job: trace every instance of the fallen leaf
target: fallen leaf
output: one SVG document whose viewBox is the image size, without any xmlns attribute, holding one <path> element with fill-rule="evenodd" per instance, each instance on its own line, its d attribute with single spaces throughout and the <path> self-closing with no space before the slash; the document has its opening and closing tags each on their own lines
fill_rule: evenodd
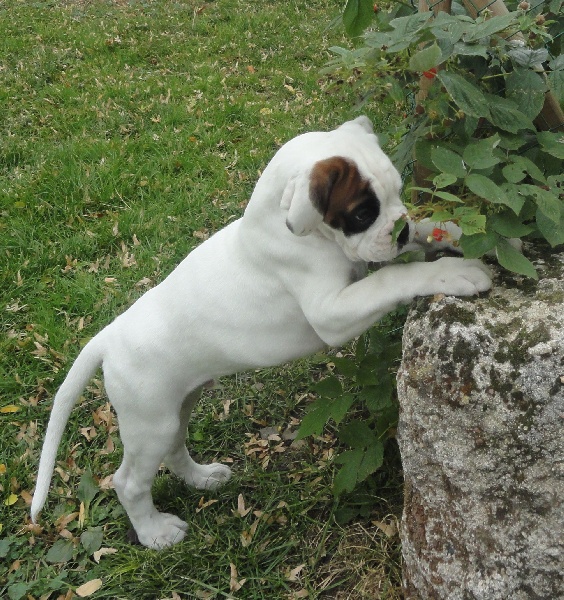
<svg viewBox="0 0 564 600">
<path fill-rule="evenodd" d="M 5 474 L 7 470 L 6 465 L 3 463 L 1 463 L 0 466 L 0 475 Z"/>
<path fill-rule="evenodd" d="M 240 590 L 246 581 L 246 579 L 238 580 L 238 575 L 236 567 L 233 563 L 230 563 L 230 591 L 234 592 Z"/>
<path fill-rule="evenodd" d="M 100 548 L 100 549 L 93 553 L 93 557 L 96 563 L 99 563 L 102 556 L 109 555 L 117 553 L 117 549 L 113 548 L 105 547 Z"/>
<path fill-rule="evenodd" d="M 246 508 L 245 505 L 245 501 L 243 495 L 244 494 L 239 494 L 238 499 L 238 504 L 237 509 L 232 512 L 237 516 L 244 517 L 253 509 L 251 508 Z"/>
<path fill-rule="evenodd" d="M 204 499 L 203 495 L 200 499 L 196 513 L 198 513 L 208 507 L 218 502 L 218 500 L 216 499 L 212 499 L 204 503 Z"/>
<path fill-rule="evenodd" d="M 7 405 L 5 406 L 0 408 L 0 413 L 5 414 L 18 412 L 21 408 L 15 405 Z"/>
<path fill-rule="evenodd" d="M 91 595 L 97 591 L 102 587 L 103 583 L 101 579 L 93 579 L 79 587 L 75 590 L 76 594 L 80 597 L 87 597 Z"/>
<path fill-rule="evenodd" d="M 32 501 L 32 494 L 25 490 L 20 492 L 20 495 L 24 501 L 25 501 L 26 505 L 30 506 Z"/>
<path fill-rule="evenodd" d="M 73 512 L 66 515 L 63 515 L 55 521 L 55 525 L 59 531 L 67 527 L 67 525 L 73 521 L 79 516 L 79 512 Z"/>
<path fill-rule="evenodd" d="M 241 534 L 241 543 L 244 548 L 250 545 L 256 532 L 260 519 L 257 519 L 248 530 L 244 530 Z"/>
<path fill-rule="evenodd" d="M 297 581 L 299 577 L 300 574 L 305 566 L 305 564 L 302 564 L 286 572 L 286 580 L 293 582 Z"/>
<path fill-rule="evenodd" d="M 18 495 L 11 493 L 5 501 L 4 504 L 7 506 L 11 506 L 17 502 L 18 498 Z"/>
<path fill-rule="evenodd" d="M 395 536 L 398 530 L 395 522 L 393 520 L 389 523 L 378 521 L 372 521 L 372 523 L 382 531 L 386 536 L 386 537 L 390 538 Z"/>
</svg>

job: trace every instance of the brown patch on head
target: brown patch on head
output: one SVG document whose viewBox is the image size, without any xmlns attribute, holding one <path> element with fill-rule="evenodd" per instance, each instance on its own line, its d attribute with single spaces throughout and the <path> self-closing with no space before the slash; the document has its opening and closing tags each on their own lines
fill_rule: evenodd
<svg viewBox="0 0 564 600">
<path fill-rule="evenodd" d="M 310 196 L 312 204 L 323 216 L 323 221 L 335 229 L 341 229 L 347 236 L 364 231 L 377 219 L 380 211 L 380 204 L 368 181 L 362 178 L 357 167 L 353 162 L 337 156 L 317 162 L 313 167 L 310 180 Z"/>
</svg>

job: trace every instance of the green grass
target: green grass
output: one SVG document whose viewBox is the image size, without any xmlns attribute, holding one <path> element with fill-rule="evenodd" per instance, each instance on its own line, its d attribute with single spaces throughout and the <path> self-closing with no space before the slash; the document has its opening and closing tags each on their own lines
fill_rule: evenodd
<svg viewBox="0 0 564 600">
<path fill-rule="evenodd" d="M 82 344 L 150 287 L 164 278 L 199 241 L 240 215 L 259 174 L 280 144 L 305 130 L 332 128 L 354 115 L 355 93 L 349 85 L 336 85 L 319 74 L 332 44 L 343 43 L 340 29 L 326 29 L 341 7 L 341 2 L 301 1 L 280 2 L 104 1 L 30 2 L 7 0 L 0 5 L 0 291 L 0 598 L 71 598 L 74 589 L 99 577 L 103 583 L 91 598 L 371 598 L 400 598 L 399 541 L 374 523 L 395 523 L 401 510 L 400 468 L 392 458 L 360 495 L 336 502 L 331 494 L 335 437 L 332 433 L 295 447 L 286 442 L 262 440 L 260 429 L 296 427 L 310 398 L 311 382 L 327 370 L 324 362 L 313 358 L 275 369 L 241 374 L 206 392 L 191 424 L 192 448 L 201 461 L 229 461 L 235 472 L 234 480 L 216 494 L 195 493 L 163 471 L 153 489 L 158 506 L 188 519 L 190 531 L 185 542 L 160 554 L 127 543 L 128 522 L 108 481 L 122 456 L 118 431 L 106 404 L 102 381 L 95 378 L 70 419 L 40 527 L 31 526 L 28 515 L 43 434 L 52 397 Z M 377 121 L 386 119 L 372 105 L 367 112 Z M 89 471 L 95 484 L 88 494 Z"/>
</svg>

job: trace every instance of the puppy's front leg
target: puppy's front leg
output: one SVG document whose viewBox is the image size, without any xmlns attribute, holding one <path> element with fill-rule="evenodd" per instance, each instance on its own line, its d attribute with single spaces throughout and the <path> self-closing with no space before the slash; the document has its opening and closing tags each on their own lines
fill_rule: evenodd
<svg viewBox="0 0 564 600">
<path fill-rule="evenodd" d="M 301 305 L 305 314 L 315 331 L 324 342 L 332 346 L 342 345 L 362 333 L 387 313 L 419 296 L 426 296 L 441 293 L 448 295 L 467 296 L 488 290 L 491 286 L 491 277 L 489 269 L 478 260 L 467 260 L 459 258 L 446 257 L 430 263 L 417 263 L 388 265 L 362 279 L 337 291 L 323 290 L 315 292 Z"/>
</svg>

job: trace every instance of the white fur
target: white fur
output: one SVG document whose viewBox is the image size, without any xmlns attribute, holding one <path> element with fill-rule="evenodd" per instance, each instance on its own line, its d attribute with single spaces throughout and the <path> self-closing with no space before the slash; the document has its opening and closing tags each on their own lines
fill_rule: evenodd
<svg viewBox="0 0 564 600">
<path fill-rule="evenodd" d="M 188 525 L 176 516 L 157 512 L 151 497 L 151 484 L 162 461 L 195 489 L 214 489 L 231 477 L 229 467 L 220 464 L 198 465 L 191 459 L 185 444 L 187 422 L 202 385 L 207 381 L 242 370 L 279 364 L 318 351 L 326 345 L 338 346 L 359 335 L 389 311 L 415 297 L 439 293 L 469 296 L 490 288 L 489 272 L 480 262 L 446 257 L 436 262 L 386 266 L 357 281 L 353 274 L 360 272 L 365 262 L 389 261 L 398 254 L 390 239 L 393 223 L 407 212 L 399 197 L 400 176 L 380 148 L 367 117 L 360 117 L 329 133 L 308 133 L 291 140 L 278 151 L 260 178 L 243 217 L 224 228 L 191 252 L 161 284 L 150 290 L 88 343 L 76 360 L 56 396 L 45 439 L 31 511 L 34 522 L 45 502 L 57 451 L 69 414 L 91 376 L 102 365 L 107 393 L 117 413 L 124 450 L 124 461 L 113 478 L 116 490 L 142 545 L 157 549 L 181 541 Z M 347 237 L 325 224 L 309 200 L 309 174 L 316 161 L 339 155 L 355 163 L 363 177 L 369 180 L 381 203 L 381 214 L 366 232 Z"/>
</svg>

